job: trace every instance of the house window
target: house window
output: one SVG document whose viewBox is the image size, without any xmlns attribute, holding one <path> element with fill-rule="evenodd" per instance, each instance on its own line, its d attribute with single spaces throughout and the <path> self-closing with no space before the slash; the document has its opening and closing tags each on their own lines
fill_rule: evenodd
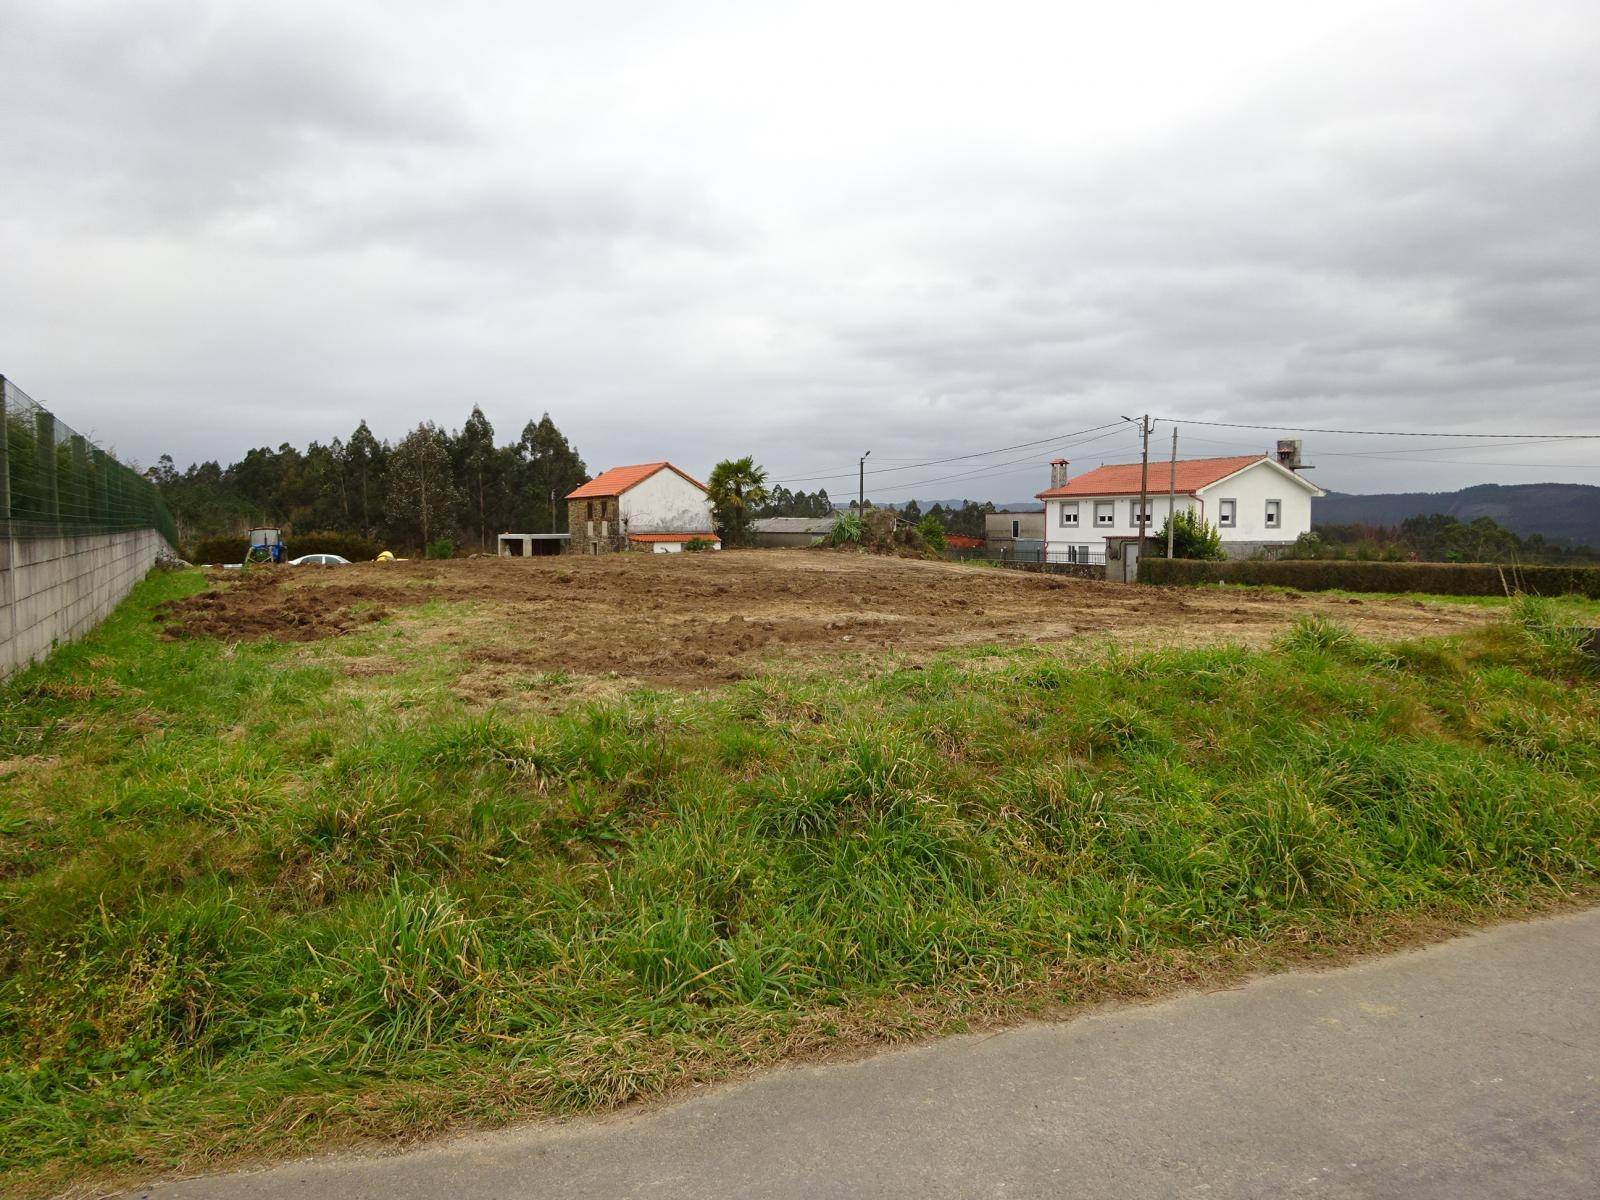
<svg viewBox="0 0 1600 1200">
<path fill-rule="evenodd" d="M 1140 523 L 1140 503 L 1136 500 L 1130 502 L 1130 526 L 1137 527 Z M 1145 506 L 1144 522 L 1147 526 L 1153 523 L 1153 503 L 1147 499 Z"/>
<path fill-rule="evenodd" d="M 1020 535 L 1020 522 L 1014 519 L 1011 523 L 1011 537 L 1016 540 Z"/>
<path fill-rule="evenodd" d="M 1079 523 L 1079 507 L 1077 502 L 1062 502 L 1060 506 L 1060 526 L 1067 528 L 1076 528 Z"/>
<path fill-rule="evenodd" d="M 1114 501 L 1097 501 L 1095 505 L 1095 524 L 1099 527 L 1113 527 L 1115 522 Z"/>
<path fill-rule="evenodd" d="M 591 522 L 595 519 L 594 502 L 591 500 L 586 502 L 586 520 Z"/>
<path fill-rule="evenodd" d="M 1218 528 L 1233 528 L 1236 524 L 1236 501 L 1232 499 L 1220 499 L 1218 506 Z"/>
<path fill-rule="evenodd" d="M 1275 529 L 1280 527 L 1281 521 L 1281 501 L 1276 499 L 1266 500 L 1265 511 L 1265 524 L 1267 528 Z"/>
</svg>

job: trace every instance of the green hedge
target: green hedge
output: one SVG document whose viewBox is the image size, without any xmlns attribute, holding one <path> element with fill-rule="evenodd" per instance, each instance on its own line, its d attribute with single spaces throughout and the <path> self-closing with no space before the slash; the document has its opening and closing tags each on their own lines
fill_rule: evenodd
<svg viewBox="0 0 1600 1200">
<path fill-rule="evenodd" d="M 1398 593 L 1411 592 L 1453 595 L 1505 595 L 1507 589 L 1540 596 L 1577 595 L 1600 600 L 1600 568 L 1557 566 L 1503 566 L 1499 565 L 1414 562 L 1367 562 L 1336 560 L 1239 560 L 1216 562 L 1146 557 L 1139 564 L 1139 580 L 1146 583 L 1188 585 L 1214 583 L 1284 586 L 1310 591 L 1337 589 L 1352 591 Z"/>
<path fill-rule="evenodd" d="M 372 561 L 383 548 L 369 539 L 352 534 L 311 532 L 303 534 L 285 534 L 284 538 L 292 558 L 314 553 L 340 555 L 353 562 Z M 187 556 L 188 560 L 199 564 L 240 563 L 248 552 L 248 540 L 245 536 L 208 538 L 198 541 Z"/>
</svg>

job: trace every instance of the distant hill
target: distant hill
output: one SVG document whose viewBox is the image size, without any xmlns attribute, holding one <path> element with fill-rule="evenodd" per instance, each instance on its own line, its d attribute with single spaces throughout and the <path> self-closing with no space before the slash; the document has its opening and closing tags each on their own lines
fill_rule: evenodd
<svg viewBox="0 0 1600 1200">
<path fill-rule="evenodd" d="M 1484 483 L 1449 493 L 1346 494 L 1334 492 L 1313 501 L 1313 525 L 1358 524 L 1391 527 L 1414 515 L 1445 514 L 1466 522 L 1486 516 L 1523 537 L 1537 533 L 1554 542 L 1600 546 L 1600 486 L 1559 483 L 1507 485 Z"/>
</svg>

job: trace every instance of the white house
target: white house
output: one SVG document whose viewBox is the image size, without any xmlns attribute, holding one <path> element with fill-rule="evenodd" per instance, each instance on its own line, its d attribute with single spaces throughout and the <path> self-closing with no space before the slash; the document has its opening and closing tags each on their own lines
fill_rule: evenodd
<svg viewBox="0 0 1600 1200">
<path fill-rule="evenodd" d="M 569 526 L 568 553 L 595 554 L 627 549 L 666 553 L 680 552 L 690 542 L 707 542 L 713 550 L 722 547 L 713 525 L 713 508 L 704 485 L 667 461 L 611 468 L 567 495 Z"/>
<path fill-rule="evenodd" d="M 1324 491 L 1269 454 L 1177 461 L 1173 506 L 1180 512 L 1195 511 L 1218 531 L 1228 556 L 1244 558 L 1260 549 L 1289 545 L 1311 528 L 1311 500 Z M 1051 462 L 1051 486 L 1036 497 L 1045 502 L 1045 547 L 1048 560 L 1095 562 L 1120 559 L 1123 544 L 1139 535 L 1138 511 L 1142 468 L 1140 463 L 1105 465 L 1073 478 L 1066 459 Z M 1146 521 L 1147 537 L 1155 537 L 1169 513 L 1170 462 L 1153 461 L 1149 464 Z M 1298 464 L 1298 444 L 1280 451 L 1286 462 Z"/>
</svg>

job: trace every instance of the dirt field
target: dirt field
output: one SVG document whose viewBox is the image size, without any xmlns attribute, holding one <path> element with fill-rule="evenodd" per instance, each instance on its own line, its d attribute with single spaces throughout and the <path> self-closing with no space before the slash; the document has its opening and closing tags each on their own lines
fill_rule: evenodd
<svg viewBox="0 0 1600 1200">
<path fill-rule="evenodd" d="M 880 660 L 888 653 L 916 660 L 946 647 L 980 644 L 1064 643 L 1148 646 L 1232 641 L 1263 645 L 1301 613 L 1325 613 L 1370 639 L 1393 639 L 1456 631 L 1487 619 L 1481 609 L 1400 601 L 1365 601 L 1294 595 L 1132 587 L 973 566 L 803 551 L 746 551 L 720 554 L 459 560 L 252 571 L 245 578 L 214 573 L 218 589 L 171 606 L 161 615 L 170 634 L 311 641 L 337 636 L 386 619 L 406 632 L 405 644 L 449 648 L 462 662 L 462 690 L 488 699 L 541 676 L 621 679 L 696 688 L 737 679 L 764 668 L 843 660 Z M 366 659 L 347 664 L 351 674 L 379 674 L 395 665 Z"/>
</svg>

